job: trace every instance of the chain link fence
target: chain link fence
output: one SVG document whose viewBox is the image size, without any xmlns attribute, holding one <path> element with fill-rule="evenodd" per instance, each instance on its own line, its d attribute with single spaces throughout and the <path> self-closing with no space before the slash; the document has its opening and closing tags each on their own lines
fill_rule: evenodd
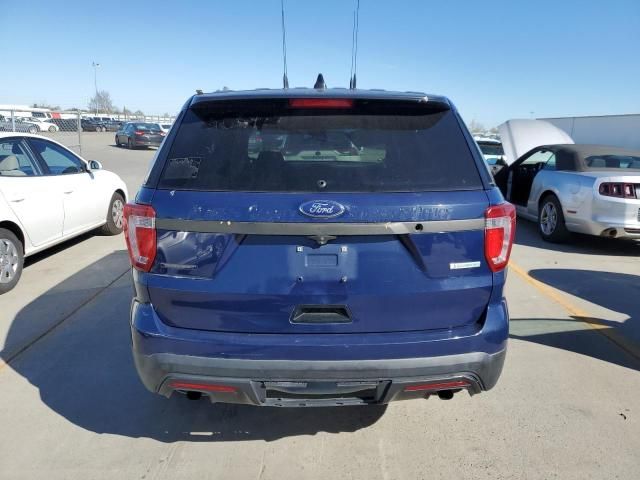
<svg viewBox="0 0 640 480">
<path fill-rule="evenodd" d="M 22 110 L 0 110 L 0 132 L 12 132 L 36 134 L 44 135 L 65 145 L 78 153 L 82 155 L 83 136 L 107 132 L 117 132 L 126 122 L 142 122 L 155 123 L 165 126 L 170 126 L 176 118 L 170 116 L 154 115 L 134 115 L 90 113 L 82 112 L 46 111 L 42 109 Z"/>
</svg>

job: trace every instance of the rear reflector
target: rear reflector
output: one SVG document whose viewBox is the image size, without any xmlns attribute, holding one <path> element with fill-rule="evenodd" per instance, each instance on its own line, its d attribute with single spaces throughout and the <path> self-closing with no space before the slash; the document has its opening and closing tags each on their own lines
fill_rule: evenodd
<svg viewBox="0 0 640 480">
<path fill-rule="evenodd" d="M 228 393 L 232 393 L 238 391 L 235 387 L 224 385 L 211 384 L 199 383 L 176 381 L 171 381 L 169 384 L 170 387 L 179 390 L 194 390 L 214 392 Z"/>
<path fill-rule="evenodd" d="M 453 389 L 462 388 L 466 388 L 472 385 L 468 380 L 456 380 L 454 381 L 448 381 L 442 382 L 411 385 L 404 388 L 404 392 L 425 391 L 435 391 Z"/>
<path fill-rule="evenodd" d="M 515 234 L 515 230 L 516 216 L 515 207 L 509 203 L 503 203 L 503 204 L 492 206 L 487 209 L 485 213 L 485 256 L 490 269 L 494 272 L 502 270 L 507 266 Z"/>
<path fill-rule="evenodd" d="M 351 108 L 353 105 L 353 99 L 336 99 L 314 98 L 300 98 L 298 99 L 289 99 L 289 106 L 293 108 Z"/>
<path fill-rule="evenodd" d="M 153 264 L 156 254 L 156 237 L 155 220 L 156 214 L 153 208 L 147 205 L 127 204 L 124 208 L 124 230 L 126 242 L 132 266 L 137 269 L 146 272 L 150 270 Z"/>
</svg>

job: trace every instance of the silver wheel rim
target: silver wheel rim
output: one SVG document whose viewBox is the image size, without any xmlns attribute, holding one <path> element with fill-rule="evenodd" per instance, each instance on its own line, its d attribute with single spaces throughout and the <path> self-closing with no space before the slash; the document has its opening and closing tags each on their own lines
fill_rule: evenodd
<svg viewBox="0 0 640 480">
<path fill-rule="evenodd" d="M 124 203 L 119 199 L 117 199 L 113 202 L 111 211 L 112 219 L 116 227 L 120 230 L 123 226 L 123 217 Z"/>
<path fill-rule="evenodd" d="M 19 264 L 18 250 L 15 244 L 11 240 L 4 238 L 0 238 L 0 284 L 6 284 L 11 282 L 14 278 L 18 270 Z"/>
<path fill-rule="evenodd" d="M 540 227 L 542 231 L 545 235 L 551 235 L 555 231 L 557 224 L 558 219 L 557 210 L 554 204 L 550 202 L 547 202 L 542 209 L 540 220 Z"/>
</svg>

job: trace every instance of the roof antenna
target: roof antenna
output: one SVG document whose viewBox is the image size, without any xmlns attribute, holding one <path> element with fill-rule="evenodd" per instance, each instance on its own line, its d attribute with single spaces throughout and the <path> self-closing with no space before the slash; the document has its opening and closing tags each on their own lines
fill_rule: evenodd
<svg viewBox="0 0 640 480">
<path fill-rule="evenodd" d="M 349 89 L 356 89 L 356 82 L 357 60 L 358 42 L 359 20 L 359 14 L 360 0 L 357 0 L 356 7 L 354 11 L 353 18 L 352 43 L 352 52 L 351 65 L 350 80 Z"/>
<path fill-rule="evenodd" d="M 284 71 L 283 76 L 283 89 L 289 89 L 289 83 L 287 73 L 287 66 L 286 43 L 286 30 L 285 21 L 284 0 L 281 0 L 281 22 L 282 38 L 283 60 Z"/>
<path fill-rule="evenodd" d="M 327 87 L 323 76 L 322 73 L 319 73 L 316 81 L 314 85 L 314 89 L 316 89 L 325 90 Z"/>
</svg>

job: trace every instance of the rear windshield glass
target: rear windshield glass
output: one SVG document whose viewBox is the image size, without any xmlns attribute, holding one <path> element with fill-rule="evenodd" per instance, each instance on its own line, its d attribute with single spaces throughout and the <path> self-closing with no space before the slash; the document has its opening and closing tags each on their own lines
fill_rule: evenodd
<svg viewBox="0 0 640 480">
<path fill-rule="evenodd" d="M 213 107 L 191 109 L 186 113 L 171 147 L 159 181 L 158 188 L 217 191 L 328 192 L 375 192 L 459 190 L 481 189 L 482 185 L 479 173 L 454 113 L 450 110 L 417 109 L 355 108 L 344 110 L 293 109 L 278 104 L 253 110 Z"/>
<path fill-rule="evenodd" d="M 477 142 L 483 154 L 486 155 L 500 156 L 504 155 L 504 151 L 502 145 L 498 143 L 487 143 Z"/>
<path fill-rule="evenodd" d="M 160 130 L 159 126 L 157 124 L 147 123 L 137 123 L 133 126 L 138 130 Z"/>
<path fill-rule="evenodd" d="M 597 168 L 608 169 L 640 169 L 640 156 L 614 155 L 599 155 L 595 156 L 591 156 L 584 159 L 587 167 L 597 169 Z"/>
</svg>

